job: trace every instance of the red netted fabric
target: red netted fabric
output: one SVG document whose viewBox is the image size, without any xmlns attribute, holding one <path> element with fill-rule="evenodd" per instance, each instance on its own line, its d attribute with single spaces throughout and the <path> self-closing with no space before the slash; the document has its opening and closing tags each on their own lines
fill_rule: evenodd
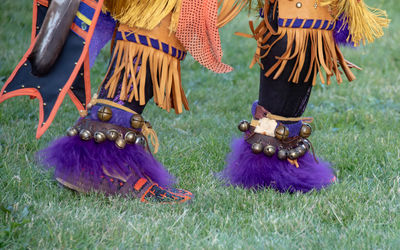
<svg viewBox="0 0 400 250">
<path fill-rule="evenodd" d="M 205 67 L 217 73 L 224 73 L 232 71 L 232 67 L 221 62 L 222 52 L 220 38 L 217 26 L 218 6 L 217 0 L 182 0 L 181 12 L 176 33 L 176 36 L 193 57 L 196 60 Z"/>
</svg>

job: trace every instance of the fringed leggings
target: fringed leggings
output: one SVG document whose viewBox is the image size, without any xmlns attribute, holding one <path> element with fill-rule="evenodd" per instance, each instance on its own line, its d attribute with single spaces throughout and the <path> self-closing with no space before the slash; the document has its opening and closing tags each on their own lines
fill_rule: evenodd
<svg viewBox="0 0 400 250">
<path fill-rule="evenodd" d="M 288 81 L 293 68 L 295 64 L 296 59 L 289 60 L 284 70 L 277 80 L 273 80 L 273 74 L 269 77 L 264 76 L 267 70 L 277 62 L 276 57 L 281 56 L 286 51 L 287 41 L 286 37 L 285 37 L 274 45 L 267 56 L 261 60 L 265 70 L 261 70 L 260 75 L 259 104 L 260 105 L 273 114 L 288 117 L 300 117 L 304 112 L 310 96 L 312 88 L 312 78 L 307 82 L 304 81 L 308 72 L 310 63 L 310 56 L 306 56 L 303 69 L 300 75 L 299 83 L 293 83 Z M 277 18 L 273 19 L 272 5 L 268 17 L 269 21 L 276 31 L 278 27 Z M 279 36 L 272 36 L 267 43 L 271 43 L 276 40 Z M 309 46 L 307 49 L 307 55 L 311 55 L 311 50 Z M 275 16 L 278 16 L 278 7 L 275 12 Z M 266 51 L 261 51 L 262 56 Z"/>
<path fill-rule="evenodd" d="M 104 84 L 100 89 L 98 98 L 103 99 L 107 99 L 127 107 L 132 110 L 140 114 L 142 114 L 144 110 L 144 109 L 148 102 L 153 96 L 153 86 L 152 82 L 150 69 L 148 65 L 147 66 L 146 80 L 145 89 L 145 104 L 140 106 L 139 102 L 134 99 L 133 100 L 132 102 L 122 101 L 119 98 L 119 92 L 120 94 L 122 84 L 122 80 L 124 73 L 122 73 L 120 79 L 120 83 L 117 88 L 117 93 L 114 98 L 108 98 L 107 96 L 107 92 L 104 88 Z M 111 67 L 112 67 L 108 74 L 106 75 L 105 79 L 105 83 L 112 77 L 114 70 L 115 66 L 115 62 Z"/>
</svg>

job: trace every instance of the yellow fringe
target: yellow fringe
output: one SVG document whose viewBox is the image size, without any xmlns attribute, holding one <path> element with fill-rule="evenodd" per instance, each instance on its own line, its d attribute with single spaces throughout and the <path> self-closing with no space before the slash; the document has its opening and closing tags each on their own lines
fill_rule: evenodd
<svg viewBox="0 0 400 250">
<path fill-rule="evenodd" d="M 247 4 L 248 0 L 218 0 L 218 5 L 219 11 L 217 23 L 217 27 L 220 28 L 224 26 L 235 18 L 239 13 Z"/>
<path fill-rule="evenodd" d="M 361 43 L 365 45 L 367 41 L 372 42 L 377 38 L 384 36 L 383 27 L 388 27 L 390 21 L 387 17 L 386 11 L 370 7 L 362 0 L 320 0 L 323 6 L 329 5 L 336 14 L 336 21 L 342 14 L 344 19 L 344 20 L 348 22 L 350 34 L 348 40 L 352 40 L 356 46 Z"/>
<path fill-rule="evenodd" d="M 248 8 L 249 11 L 254 10 L 260 11 L 259 10 L 259 9 L 264 7 L 264 1 L 267 2 L 270 0 L 247 0 L 247 4 Z M 255 4 L 255 8 L 254 6 Z M 255 2 L 257 3 L 254 3 Z"/>
<path fill-rule="evenodd" d="M 171 21 L 170 27 L 169 28 L 170 32 L 176 32 L 177 30 L 179 19 L 180 14 L 181 10 L 181 1 L 183 0 L 177 0 L 177 1 L 176 5 L 172 12 Z"/>
<path fill-rule="evenodd" d="M 150 0 L 146 1 L 142 0 L 106 0 L 103 5 L 103 11 L 111 12 L 110 13 L 113 17 L 121 23 L 125 24 L 131 27 L 136 27 L 145 29 L 150 30 L 154 29 L 168 14 L 172 13 L 170 31 L 176 31 L 178 23 L 180 8 L 181 4 L 181 0 Z"/>
<path fill-rule="evenodd" d="M 104 87 L 108 91 L 107 98 L 113 98 L 121 79 L 122 79 L 121 87 L 120 100 L 131 102 L 135 99 L 141 105 L 145 105 L 145 100 L 146 68 L 149 66 L 153 85 L 154 102 L 160 107 L 168 111 L 173 107 L 176 113 L 182 113 L 182 103 L 186 109 L 189 109 L 187 100 L 181 84 L 180 69 L 180 61 L 176 58 L 163 52 L 150 47 L 135 43 L 121 40 L 116 43 L 111 65 L 115 64 L 115 68 L 113 74 Z"/>
</svg>

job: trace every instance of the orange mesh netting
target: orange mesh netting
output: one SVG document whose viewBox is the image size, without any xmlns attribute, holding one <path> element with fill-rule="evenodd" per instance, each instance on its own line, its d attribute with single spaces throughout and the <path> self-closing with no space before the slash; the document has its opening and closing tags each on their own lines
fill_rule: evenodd
<svg viewBox="0 0 400 250">
<path fill-rule="evenodd" d="M 218 17 L 218 2 L 215 0 L 183 0 L 182 2 L 181 9 L 176 36 L 193 57 L 194 59 L 207 68 L 217 73 L 225 73 L 233 70 L 230 66 L 221 62 L 222 56 L 222 52 L 220 38 L 217 25 Z"/>
</svg>

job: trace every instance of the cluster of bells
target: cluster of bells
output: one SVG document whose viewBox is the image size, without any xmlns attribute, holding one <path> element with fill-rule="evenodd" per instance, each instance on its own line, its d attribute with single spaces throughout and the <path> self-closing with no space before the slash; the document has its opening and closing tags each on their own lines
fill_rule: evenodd
<svg viewBox="0 0 400 250">
<path fill-rule="evenodd" d="M 276 147 L 272 145 L 268 145 L 264 146 L 260 143 L 253 143 L 251 148 L 254 153 L 258 154 L 262 152 L 267 156 L 271 157 L 277 153 L 277 157 L 281 160 L 285 160 L 289 158 L 290 160 L 294 160 L 299 158 L 303 156 L 311 147 L 311 143 L 307 138 L 311 135 L 312 129 L 310 125 L 306 123 L 303 123 L 299 133 L 299 136 L 303 138 L 299 144 L 296 147 L 291 149 L 286 149 L 279 146 L 278 153 Z M 282 141 L 286 140 L 289 136 L 289 129 L 285 125 L 281 124 L 276 127 L 274 132 L 275 138 Z M 251 124 L 247 121 L 241 121 L 238 127 L 240 131 L 245 132 L 249 131 Z"/>
<path fill-rule="evenodd" d="M 124 134 L 121 133 L 115 129 L 110 129 L 105 132 L 103 131 L 97 131 L 92 134 L 92 132 L 86 129 L 79 130 L 75 127 L 70 127 L 67 131 L 67 136 L 76 136 L 79 134 L 80 138 L 85 141 L 88 141 L 92 139 L 97 143 L 101 143 L 107 140 L 114 141 L 117 147 L 121 149 L 125 148 L 126 144 L 135 144 L 140 145 L 144 147 L 146 146 L 146 140 L 143 135 L 135 133 L 134 131 L 129 131 Z M 109 121 L 112 117 L 112 109 L 106 106 L 104 106 L 99 109 L 97 114 L 99 119 L 105 122 Z M 130 120 L 131 127 L 135 129 L 141 129 L 145 123 L 143 117 L 139 114 L 133 114 Z"/>
</svg>

